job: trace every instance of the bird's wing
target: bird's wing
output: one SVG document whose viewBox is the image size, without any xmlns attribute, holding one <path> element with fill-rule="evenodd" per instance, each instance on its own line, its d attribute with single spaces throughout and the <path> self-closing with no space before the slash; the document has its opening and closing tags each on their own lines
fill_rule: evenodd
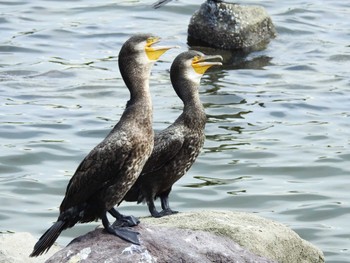
<svg viewBox="0 0 350 263">
<path fill-rule="evenodd" d="M 155 135 L 153 152 L 147 161 L 140 175 L 155 171 L 159 169 L 163 166 L 169 162 L 176 156 L 183 146 L 184 140 L 183 131 L 176 129 L 167 129 Z"/>
<path fill-rule="evenodd" d="M 102 142 L 93 149 L 83 160 L 78 167 L 75 173 L 68 184 L 65 197 L 61 205 L 61 211 L 84 202 L 103 188 L 107 187 L 121 176 L 120 172 L 124 164 L 128 157 L 129 149 L 128 151 L 129 145 L 125 144 L 121 147 L 117 144 L 110 144 Z"/>
</svg>

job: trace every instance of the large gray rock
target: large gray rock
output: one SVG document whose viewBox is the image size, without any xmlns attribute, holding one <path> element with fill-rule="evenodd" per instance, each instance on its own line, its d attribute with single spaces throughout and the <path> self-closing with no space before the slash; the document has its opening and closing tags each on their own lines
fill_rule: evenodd
<svg viewBox="0 0 350 263">
<path fill-rule="evenodd" d="M 159 226 L 175 227 L 180 228 L 205 231 L 221 236 L 225 236 L 230 238 L 244 248 L 258 255 L 283 263 L 315 263 L 324 262 L 324 255 L 320 250 L 307 241 L 302 239 L 292 230 L 283 224 L 249 213 L 226 211 L 199 211 L 201 212 L 183 213 L 157 219 L 149 218 L 143 218 L 141 222 L 155 224 Z"/>
<path fill-rule="evenodd" d="M 0 263 L 42 263 L 46 261 L 50 257 L 59 250 L 62 249 L 58 246 L 54 245 L 48 253 L 38 258 L 29 258 L 29 255 L 32 251 L 35 244 L 37 240 L 29 233 L 23 232 L 18 233 L 4 233 L 0 234 Z"/>
<path fill-rule="evenodd" d="M 47 262 L 137 262 L 155 262 L 159 263 L 168 262 L 248 262 L 315 263 L 324 262 L 323 253 L 308 242 L 302 239 L 292 230 L 281 224 L 253 214 L 225 211 L 203 211 L 190 213 L 182 213 L 161 218 L 141 218 L 141 224 L 133 229 L 140 233 L 141 246 L 132 245 L 106 233 L 103 229 L 98 229 L 74 240 L 65 248 L 54 255 Z"/>
<path fill-rule="evenodd" d="M 324 257 L 321 251 L 306 241 L 300 238 L 297 234 L 287 227 L 281 224 L 253 214 L 227 211 L 203 211 L 190 213 L 182 213 L 157 219 L 153 218 L 141 218 L 141 224 L 133 229 L 140 232 L 141 246 L 131 245 L 112 235 L 108 234 L 101 228 L 75 239 L 65 248 L 57 252 L 59 247 L 53 246 L 48 253 L 36 258 L 28 258 L 37 240 L 28 233 L 0 234 L 0 263 L 44 262 L 49 257 L 46 262 L 87 262 L 176 262 L 190 263 L 205 262 L 247 262 L 312 263 L 324 262 Z"/>
<path fill-rule="evenodd" d="M 134 229 L 140 233 L 141 246 L 133 245 L 107 233 L 103 229 L 98 229 L 78 238 L 73 240 L 66 248 L 57 253 L 46 262 L 49 263 L 78 262 L 90 263 L 103 262 L 125 263 L 146 262 L 152 262 L 163 263 L 168 262 L 175 263 L 179 262 L 186 263 L 195 263 L 228 262 L 271 263 L 276 262 L 255 255 L 247 250 L 242 248 L 229 238 L 218 236 L 207 232 L 156 226 L 143 223 Z"/>
<path fill-rule="evenodd" d="M 244 6 L 236 4 L 223 2 L 219 3 L 209 0 L 201 5 L 200 9 L 195 12 L 192 17 L 188 29 L 188 43 L 192 46 L 196 45 L 231 50 L 242 50 L 247 51 L 258 50 L 264 48 L 271 38 L 275 37 L 276 31 L 271 19 L 263 7 L 259 6 Z"/>
</svg>

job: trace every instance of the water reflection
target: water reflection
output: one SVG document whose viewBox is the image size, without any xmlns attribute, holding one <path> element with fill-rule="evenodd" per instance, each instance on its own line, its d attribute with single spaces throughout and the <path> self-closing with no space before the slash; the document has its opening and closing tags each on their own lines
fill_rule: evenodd
<svg viewBox="0 0 350 263">
<path fill-rule="evenodd" d="M 266 55 L 259 51 L 253 53 L 244 51 L 236 50 L 223 50 L 206 47 L 200 46 L 193 46 L 189 49 L 197 50 L 209 55 L 221 55 L 223 58 L 223 68 L 228 70 L 241 69 L 263 69 L 267 66 L 272 65 L 271 61 L 272 57 Z M 260 49 L 264 50 L 265 48 Z"/>
</svg>

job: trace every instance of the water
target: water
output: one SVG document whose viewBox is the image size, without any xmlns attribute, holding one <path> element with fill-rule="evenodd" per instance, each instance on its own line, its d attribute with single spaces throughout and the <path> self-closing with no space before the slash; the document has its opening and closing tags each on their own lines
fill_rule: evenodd
<svg viewBox="0 0 350 263">
<path fill-rule="evenodd" d="M 264 50 L 252 53 L 247 57 L 222 68 L 211 71 L 202 78 L 201 97 L 209 118 L 206 130 L 207 138 L 204 149 L 190 172 L 175 185 L 171 197 L 172 208 L 182 211 L 192 211 L 196 209 L 223 209 L 253 212 L 288 225 L 302 237 L 319 247 L 325 254 L 327 262 L 349 262 L 350 254 L 349 205 L 350 129 L 350 79 L 349 75 L 350 57 L 350 4 L 346 1 L 241 1 L 242 3 L 263 5 L 271 16 L 279 35 Z M 122 44 L 133 33 L 152 32 L 163 37 L 167 43 L 179 45 L 181 49 L 168 51 L 153 69 L 151 79 L 152 94 L 154 101 L 154 126 L 156 130 L 163 129 L 179 115 L 182 105 L 170 87 L 168 69 L 177 53 L 186 50 L 187 26 L 191 15 L 199 6 L 199 1 L 176 1 L 156 11 L 149 8 L 153 0 L 133 1 L 46 1 L 12 0 L 0 2 L 0 223 L 0 231 L 28 231 L 38 237 L 56 220 L 59 205 L 62 200 L 67 182 L 81 160 L 108 132 L 118 120 L 129 97 L 117 68 L 117 55 Z M 62 234 L 57 242 L 65 244 L 74 237 L 93 229 L 98 223 L 78 226 Z M 146 207 L 124 202 L 120 211 L 140 216 L 148 214 Z"/>
</svg>

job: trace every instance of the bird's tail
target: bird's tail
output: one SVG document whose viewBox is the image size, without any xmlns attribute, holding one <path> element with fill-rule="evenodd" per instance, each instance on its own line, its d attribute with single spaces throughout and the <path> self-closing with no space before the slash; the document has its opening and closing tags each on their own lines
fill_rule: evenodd
<svg viewBox="0 0 350 263">
<path fill-rule="evenodd" d="M 62 231 L 67 228 L 67 222 L 63 221 L 58 221 L 54 223 L 54 225 L 49 228 L 41 237 L 35 245 L 33 251 L 30 255 L 30 257 L 36 257 L 46 252 L 54 243 Z"/>
</svg>

